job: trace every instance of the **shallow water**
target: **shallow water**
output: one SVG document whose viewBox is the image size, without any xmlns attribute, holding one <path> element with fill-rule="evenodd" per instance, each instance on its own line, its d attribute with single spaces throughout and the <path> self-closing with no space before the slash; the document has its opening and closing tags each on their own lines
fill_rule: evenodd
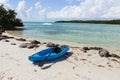
<svg viewBox="0 0 120 80">
<path fill-rule="evenodd" d="M 46 23 L 40 22 L 24 22 L 24 29 L 25 30 L 21 31 L 18 32 L 22 34 L 21 35 L 33 38 L 41 38 L 45 39 L 56 40 L 72 42 L 78 42 L 86 44 L 93 44 L 103 46 L 113 46 L 115 47 L 120 46 L 119 43 L 120 45 L 120 25 L 104 24 L 94 24 L 78 23 L 48 23 L 44 22 Z"/>
</svg>

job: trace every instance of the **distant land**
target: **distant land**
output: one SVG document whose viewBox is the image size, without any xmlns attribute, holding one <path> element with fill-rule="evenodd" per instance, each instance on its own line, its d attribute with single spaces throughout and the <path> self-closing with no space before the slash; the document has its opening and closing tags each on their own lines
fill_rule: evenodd
<svg viewBox="0 0 120 80">
<path fill-rule="evenodd" d="M 87 23 L 100 24 L 120 24 L 120 20 L 74 20 L 66 21 L 62 20 L 64 21 L 55 21 L 55 23 Z"/>
</svg>

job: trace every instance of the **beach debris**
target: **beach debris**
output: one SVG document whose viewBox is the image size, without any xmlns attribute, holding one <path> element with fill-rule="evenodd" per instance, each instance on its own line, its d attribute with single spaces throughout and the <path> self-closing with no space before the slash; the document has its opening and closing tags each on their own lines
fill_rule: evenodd
<svg viewBox="0 0 120 80">
<path fill-rule="evenodd" d="M 88 47 L 83 47 L 83 50 L 90 50 L 90 48 Z"/>
<path fill-rule="evenodd" d="M 91 49 L 88 47 L 83 47 L 82 51 L 85 53 L 86 53 L 88 52 L 86 51 Z"/>
<path fill-rule="evenodd" d="M 101 57 L 109 57 L 120 58 L 120 56 L 119 56 L 115 54 L 109 54 L 111 53 L 107 50 L 100 47 L 83 47 L 82 51 L 85 53 L 89 50 L 98 50 L 100 52 L 98 52 Z"/>
<path fill-rule="evenodd" d="M 104 48 L 99 47 L 91 47 L 88 49 L 93 50 L 100 50 Z"/>
<path fill-rule="evenodd" d="M 5 35 L 1 35 L 3 36 L 0 36 L 0 40 L 7 39 L 13 39 L 15 37 L 10 37 Z"/>
<path fill-rule="evenodd" d="M 11 42 L 9 40 L 5 39 L 6 40 L 1 40 L 4 42 Z"/>
<path fill-rule="evenodd" d="M 16 43 L 11 43 L 11 45 L 16 45 Z"/>
<path fill-rule="evenodd" d="M 55 44 L 51 42 L 47 42 L 46 45 L 46 47 L 55 47 Z"/>
<path fill-rule="evenodd" d="M 104 48 L 99 47 L 83 47 L 83 51 L 90 50 L 100 50 Z"/>
<path fill-rule="evenodd" d="M 0 36 L 0 40 L 4 39 L 8 39 L 8 37 L 2 36 Z"/>
<path fill-rule="evenodd" d="M 30 49 L 34 48 L 39 47 L 39 45 L 30 43 L 22 43 L 22 44 L 18 46 L 21 48 L 26 48 Z"/>
<path fill-rule="evenodd" d="M 27 48 L 30 49 L 37 47 L 39 47 L 39 45 L 35 44 L 33 44 L 29 43 L 28 45 L 27 43 Z"/>
<path fill-rule="evenodd" d="M 111 57 L 120 58 L 120 56 L 115 54 L 111 54 Z"/>
<path fill-rule="evenodd" d="M 75 69 L 74 65 L 73 68 L 74 69 Z"/>
<path fill-rule="evenodd" d="M 40 42 L 36 40 L 33 40 L 29 42 L 32 44 L 42 44 Z"/>
<path fill-rule="evenodd" d="M 43 42 L 43 44 L 48 44 L 45 42 Z"/>
<path fill-rule="evenodd" d="M 26 39 L 22 38 L 18 38 L 15 40 L 22 41 L 26 41 Z"/>
<path fill-rule="evenodd" d="M 8 77 L 8 80 L 13 80 L 13 77 Z"/>
<path fill-rule="evenodd" d="M 87 53 L 87 50 L 81 50 L 85 53 Z"/>
<path fill-rule="evenodd" d="M 115 59 L 111 59 L 111 61 L 116 61 L 114 62 L 120 63 L 120 61 L 119 61 Z"/>
<path fill-rule="evenodd" d="M 26 48 L 28 43 L 21 43 L 23 44 L 19 45 L 20 48 Z"/>
<path fill-rule="evenodd" d="M 100 65 L 96 65 L 99 67 L 104 67 L 106 66 Z"/>
<path fill-rule="evenodd" d="M 99 50 L 99 55 L 102 57 L 110 57 L 111 56 L 108 50 L 104 49 L 100 49 L 102 50 Z"/>
<path fill-rule="evenodd" d="M 36 68 L 34 71 L 35 72 L 37 72 Z"/>
<path fill-rule="evenodd" d="M 85 59 L 79 59 L 85 61 L 87 60 Z"/>
</svg>

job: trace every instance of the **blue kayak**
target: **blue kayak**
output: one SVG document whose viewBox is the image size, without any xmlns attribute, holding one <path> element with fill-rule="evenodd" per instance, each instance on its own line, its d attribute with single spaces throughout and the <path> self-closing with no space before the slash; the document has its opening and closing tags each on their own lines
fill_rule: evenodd
<svg viewBox="0 0 120 80">
<path fill-rule="evenodd" d="M 69 49 L 69 47 L 65 46 L 60 46 L 62 47 L 58 47 L 62 50 L 58 52 L 55 52 L 55 48 L 54 47 L 45 49 L 38 52 L 28 57 L 29 60 L 34 62 L 38 61 L 42 61 L 47 59 L 47 61 L 57 59 L 63 56 Z"/>
</svg>

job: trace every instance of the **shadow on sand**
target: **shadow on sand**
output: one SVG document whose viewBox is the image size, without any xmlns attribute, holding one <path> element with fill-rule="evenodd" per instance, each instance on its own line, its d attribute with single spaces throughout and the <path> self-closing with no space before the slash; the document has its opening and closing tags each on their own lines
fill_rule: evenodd
<svg viewBox="0 0 120 80">
<path fill-rule="evenodd" d="M 49 68 L 57 62 L 59 62 L 65 60 L 73 54 L 73 52 L 67 52 L 64 56 L 58 59 L 50 61 L 46 61 L 45 64 L 53 63 L 49 65 L 44 67 L 41 67 L 42 62 L 41 61 L 39 62 L 33 62 L 33 64 L 38 66 L 42 68 L 40 69 L 48 69 Z"/>
</svg>

